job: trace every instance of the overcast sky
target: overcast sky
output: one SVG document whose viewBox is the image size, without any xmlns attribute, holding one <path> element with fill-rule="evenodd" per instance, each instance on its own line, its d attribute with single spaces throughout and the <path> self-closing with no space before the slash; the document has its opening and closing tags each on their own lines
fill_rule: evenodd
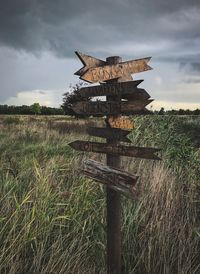
<svg viewBox="0 0 200 274">
<path fill-rule="evenodd" d="M 79 81 L 78 77 L 73 75 L 82 65 L 73 52 L 77 50 L 104 60 L 107 56 L 120 55 L 124 61 L 152 56 L 150 64 L 154 70 L 133 75 L 134 79 L 145 79 L 139 86 L 146 89 L 155 100 L 151 105 L 158 109 L 162 106 L 167 109 L 176 108 L 200 108 L 200 0 L 93 0 L 0 0 L 0 104 L 31 104 L 35 102 L 50 106 L 59 106 L 62 102 L 62 94 L 68 90 L 70 85 Z"/>
</svg>

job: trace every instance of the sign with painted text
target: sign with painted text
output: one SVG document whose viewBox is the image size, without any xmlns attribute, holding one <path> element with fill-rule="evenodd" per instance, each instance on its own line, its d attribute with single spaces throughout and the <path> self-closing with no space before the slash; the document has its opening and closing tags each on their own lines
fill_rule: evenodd
<svg viewBox="0 0 200 274">
<path fill-rule="evenodd" d="M 81 79 L 91 83 L 102 82 L 104 82 L 112 79 L 116 79 L 118 78 L 136 73 L 147 71 L 152 69 L 148 64 L 149 60 L 150 62 L 151 57 L 147 57 L 142 59 L 133 60 L 119 63 L 119 64 L 108 65 L 103 61 L 90 56 L 84 55 L 78 52 L 76 53 L 84 65 L 84 67 L 75 74 L 80 76 Z"/>
<path fill-rule="evenodd" d="M 149 57 L 122 62 L 122 58 L 118 56 L 107 57 L 105 61 L 76 51 L 76 54 L 84 66 L 75 73 L 83 80 L 90 83 L 99 83 L 99 85 L 83 87 L 79 91 L 82 101 L 72 104 L 72 110 L 78 115 L 102 117 L 106 116 L 105 123 L 105 127 L 87 127 L 87 133 L 91 136 L 104 138 L 106 142 L 97 142 L 76 140 L 68 144 L 74 149 L 80 151 L 106 154 L 106 164 L 90 160 L 85 160 L 82 170 L 85 176 L 93 180 L 106 186 L 107 228 L 107 274 L 121 274 L 121 231 L 120 216 L 121 212 L 120 199 L 120 193 L 135 200 L 138 194 L 137 185 L 138 176 L 120 169 L 120 157 L 123 156 L 154 160 L 161 160 L 158 154 L 161 149 L 148 147 L 143 147 L 121 144 L 121 142 L 128 143 L 132 143 L 128 137 L 129 133 L 134 129 L 134 124 L 132 120 L 122 115 L 148 114 L 152 113 L 145 107 L 153 101 L 145 89 L 137 87 L 143 80 L 133 80 L 132 74 L 150 70 L 151 68 L 148 64 L 151 58 Z M 102 97 L 106 97 L 106 101 L 89 101 L 94 97 Z"/>
<path fill-rule="evenodd" d="M 120 114 L 130 115 L 137 114 L 146 114 L 151 113 L 144 107 L 146 106 L 152 102 L 154 100 L 137 100 L 139 101 L 134 101 L 126 102 L 128 101 L 114 102 L 110 101 L 102 102 L 104 101 L 89 102 L 85 102 L 85 101 L 74 103 L 72 107 L 73 111 L 78 114 L 82 114 L 90 116 L 90 115 L 97 116 L 113 115 Z"/>
<path fill-rule="evenodd" d="M 91 142 L 87 141 L 77 141 L 79 140 L 69 143 L 70 146 L 76 150 L 78 150 L 88 152 L 104 153 L 113 155 L 117 155 L 124 156 L 140 158 L 156 160 L 162 160 L 158 156 L 154 154 L 160 151 L 160 149 L 154 148 L 138 147 L 134 146 L 130 146 L 114 145 L 106 143 Z"/>
</svg>

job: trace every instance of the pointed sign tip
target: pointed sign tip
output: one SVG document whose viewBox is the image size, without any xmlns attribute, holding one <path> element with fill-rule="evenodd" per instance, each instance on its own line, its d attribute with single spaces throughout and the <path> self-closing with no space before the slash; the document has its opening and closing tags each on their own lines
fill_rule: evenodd
<svg viewBox="0 0 200 274">
<path fill-rule="evenodd" d="M 147 70 L 153 70 L 153 68 L 151 66 L 147 65 Z"/>
<path fill-rule="evenodd" d="M 137 86 L 143 82 L 145 80 L 143 79 L 141 80 L 135 80 L 136 84 L 136 86 Z"/>
<path fill-rule="evenodd" d="M 69 143 L 67 144 L 74 149 L 76 149 L 76 146 L 78 142 L 77 140 Z"/>
<path fill-rule="evenodd" d="M 82 75 L 80 74 L 80 70 L 77 71 L 73 74 L 78 76 Z"/>
<path fill-rule="evenodd" d="M 77 56 L 81 61 L 85 66 L 85 64 L 83 58 L 82 59 L 83 54 L 81 52 L 77 51 L 75 51 L 75 53 Z"/>
</svg>

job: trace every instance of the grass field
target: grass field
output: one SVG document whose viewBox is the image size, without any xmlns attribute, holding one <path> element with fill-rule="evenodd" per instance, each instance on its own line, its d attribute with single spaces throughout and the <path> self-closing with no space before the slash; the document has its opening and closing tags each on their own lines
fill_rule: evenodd
<svg viewBox="0 0 200 274">
<path fill-rule="evenodd" d="M 100 274 L 106 272 L 105 254 L 106 250 L 105 195 L 105 188 L 94 182 L 83 177 L 80 171 L 82 161 L 88 157 L 105 163 L 105 156 L 92 153 L 86 154 L 72 150 L 67 144 L 73 140 L 93 140 L 84 133 L 87 125 L 103 125 L 103 121 L 91 119 L 85 120 L 75 120 L 63 117 L 44 117 L 0 116 L 0 123 L 0 269 L 0 273 L 5 274 L 40 273 L 51 274 L 55 273 L 72 274 Z M 138 199 L 134 201 L 123 197 L 122 202 L 123 262 L 123 274 L 129 274 L 190 274 L 200 273 L 200 131 L 200 116 L 153 116 L 135 117 L 135 129 L 131 132 L 130 137 L 134 145 L 149 146 L 162 148 L 162 162 L 122 157 L 122 168 L 140 176 L 138 183 Z M 92 139 L 100 141 L 97 137 Z"/>
</svg>

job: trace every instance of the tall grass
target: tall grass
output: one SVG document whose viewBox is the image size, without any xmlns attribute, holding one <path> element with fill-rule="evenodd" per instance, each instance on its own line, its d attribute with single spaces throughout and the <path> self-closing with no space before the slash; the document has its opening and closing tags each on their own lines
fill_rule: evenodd
<svg viewBox="0 0 200 274">
<path fill-rule="evenodd" d="M 80 169 L 83 159 L 91 157 L 101 161 L 105 161 L 105 156 L 90 153 L 86 154 L 74 151 L 67 145 L 71 141 L 77 139 L 88 139 L 92 138 L 82 134 L 84 130 L 79 133 L 68 119 L 61 118 L 52 122 L 48 119 L 38 119 L 34 117 L 33 121 L 23 118 L 16 124 L 4 121 L 1 126 L 0 139 L 0 239 L 0 273 L 12 274 L 19 273 L 67 273 L 71 274 L 86 273 L 106 273 L 105 254 L 106 250 L 105 193 L 104 187 L 82 176 Z M 139 160 L 123 157 L 122 164 L 123 168 L 141 175 L 138 184 L 138 201 L 133 201 L 122 197 L 123 264 L 123 273 L 136 273 L 140 274 L 151 273 L 184 273 L 200 273 L 199 246 L 200 242 L 199 203 L 199 189 L 200 185 L 199 174 L 199 150 L 194 146 L 192 138 L 179 130 L 181 118 L 159 117 L 136 118 L 137 128 L 129 135 L 134 144 L 154 146 L 163 148 L 163 162 L 157 162 L 146 160 Z M 182 122 L 193 124 L 191 120 L 187 118 Z M 82 130 L 85 124 L 81 122 Z M 196 119 L 194 123 L 200 124 Z M 68 126 L 63 125 L 64 120 Z"/>
</svg>

